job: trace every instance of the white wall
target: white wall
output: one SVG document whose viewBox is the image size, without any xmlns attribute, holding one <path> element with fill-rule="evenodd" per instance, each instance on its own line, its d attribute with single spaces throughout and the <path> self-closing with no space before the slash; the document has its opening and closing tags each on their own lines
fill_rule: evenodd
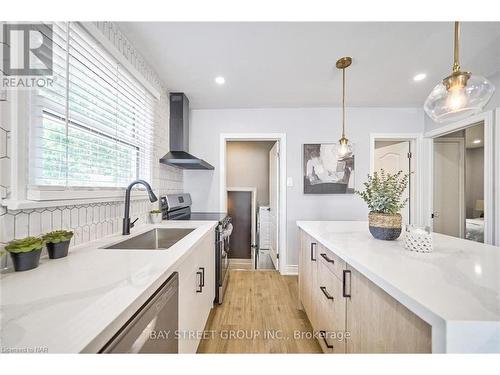
<svg viewBox="0 0 500 375">
<path fill-rule="evenodd" d="M 494 86 L 495 86 L 496 90 L 492 97 L 488 103 L 484 110 L 485 111 L 493 110 L 500 107 L 500 71 L 488 77 L 487 77 Z M 425 114 L 424 116 L 425 120 L 425 132 L 437 129 L 446 124 L 447 123 L 436 123 L 429 117 Z"/>
<path fill-rule="evenodd" d="M 219 197 L 219 172 L 220 168 L 219 151 L 220 133 L 286 133 L 287 141 L 287 176 L 292 178 L 294 186 L 287 188 L 287 258 L 284 262 L 288 265 L 296 265 L 298 261 L 297 229 L 295 222 L 299 220 L 367 220 L 368 210 L 359 197 L 351 195 L 306 196 L 302 192 L 302 143 L 337 142 L 340 135 L 341 108 L 308 108 L 306 109 L 238 109 L 216 110 L 193 110 L 191 114 L 190 129 L 190 152 L 215 166 L 215 171 L 184 171 L 184 190 L 192 194 L 194 211 L 218 211 L 220 206 Z M 422 108 L 348 108 L 346 136 L 355 144 L 355 186 L 359 190 L 369 171 L 369 145 L 371 132 L 408 133 L 422 132 L 424 122 Z"/>
</svg>

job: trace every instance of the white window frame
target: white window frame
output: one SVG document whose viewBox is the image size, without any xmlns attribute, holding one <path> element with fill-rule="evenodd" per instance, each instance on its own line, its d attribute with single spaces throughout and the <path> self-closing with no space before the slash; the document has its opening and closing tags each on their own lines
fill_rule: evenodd
<svg viewBox="0 0 500 375">
<path fill-rule="evenodd" d="M 42 187 L 29 187 L 29 131 L 32 119 L 32 92 L 28 90 L 12 90 L 8 95 L 9 115 L 8 120 L 11 124 L 10 143 L 11 147 L 10 194 L 9 199 L 1 200 L 1 205 L 13 210 L 20 209 L 29 209 L 43 207 L 53 207 L 63 205 L 85 204 L 99 202 L 111 202 L 124 198 L 125 188 L 77 188 L 52 186 Z M 160 91 L 148 82 L 145 78 L 101 32 L 93 23 L 80 23 L 97 41 L 101 43 L 108 52 L 136 79 L 159 101 Z M 147 199 L 147 191 L 135 188 L 131 195 L 131 200 Z M 23 51 L 17 51 L 20 55 Z"/>
</svg>

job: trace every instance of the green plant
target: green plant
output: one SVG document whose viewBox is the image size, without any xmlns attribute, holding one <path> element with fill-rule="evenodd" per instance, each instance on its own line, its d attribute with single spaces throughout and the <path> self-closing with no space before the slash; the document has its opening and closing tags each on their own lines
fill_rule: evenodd
<svg viewBox="0 0 500 375">
<path fill-rule="evenodd" d="M 159 214 L 163 212 L 160 210 L 152 210 L 148 213 L 153 214 Z"/>
<path fill-rule="evenodd" d="M 401 200 L 402 195 L 408 184 L 409 174 L 403 174 L 403 171 L 400 171 L 395 174 L 390 174 L 381 169 L 379 173 L 374 171 L 373 176 L 368 175 L 368 180 L 364 183 L 365 189 L 364 191 L 355 191 L 367 204 L 371 212 L 390 214 L 396 214 L 406 205 L 408 198 L 402 201 Z"/>
<path fill-rule="evenodd" d="M 25 237 L 27 238 L 12 241 L 8 243 L 8 244 L 5 248 L 5 250 L 11 253 L 21 253 L 34 251 L 42 248 L 45 242 L 43 238 L 39 237 Z"/>
<path fill-rule="evenodd" d="M 57 243 L 61 242 L 68 241 L 72 238 L 73 235 L 73 231 L 59 230 L 57 231 L 53 231 L 48 233 L 43 236 L 43 239 L 48 243 Z"/>
</svg>

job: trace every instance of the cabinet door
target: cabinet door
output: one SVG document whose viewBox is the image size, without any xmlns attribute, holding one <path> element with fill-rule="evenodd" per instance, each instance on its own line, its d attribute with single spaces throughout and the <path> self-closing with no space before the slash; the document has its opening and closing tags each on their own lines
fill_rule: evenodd
<svg viewBox="0 0 500 375">
<path fill-rule="evenodd" d="M 300 244 L 299 251 L 300 249 L 299 258 L 299 273 L 298 277 L 299 287 L 299 304 L 305 312 L 307 310 L 306 305 L 308 305 L 308 299 L 309 277 L 309 264 L 308 255 L 306 233 L 299 229 L 299 238 Z"/>
<path fill-rule="evenodd" d="M 200 312 L 201 317 L 200 326 L 203 330 L 207 320 L 215 298 L 215 252 L 214 248 L 215 240 L 215 232 L 211 232 L 209 235 L 205 236 L 201 245 L 203 250 L 202 254 L 200 254 L 200 259 L 198 265 L 199 270 L 202 271 L 203 280 L 201 291 L 198 295 L 202 309 Z"/>
<path fill-rule="evenodd" d="M 179 353 L 196 353 L 198 345 L 212 306 L 215 295 L 215 272 L 214 233 L 209 233 L 190 251 L 190 255 L 186 258 L 178 269 L 179 275 Z"/>
<path fill-rule="evenodd" d="M 316 308 L 314 301 L 313 302 L 315 290 L 317 283 L 317 252 L 318 244 L 319 243 L 303 232 L 302 231 L 301 248 L 299 278 L 299 292 L 302 304 L 310 322 L 314 329 L 317 327 L 315 314 Z"/>
<path fill-rule="evenodd" d="M 425 322 L 349 265 L 347 265 L 346 284 L 346 294 L 351 294 L 347 301 L 347 329 L 350 333 L 350 337 L 347 341 L 347 353 L 431 353 L 431 327 Z"/>
<path fill-rule="evenodd" d="M 317 330 L 320 336 L 318 339 L 324 353 L 345 353 L 346 300 L 342 294 L 342 280 L 335 275 L 324 262 L 318 262 L 318 268 L 317 287 L 314 296 L 315 305 L 317 306 L 316 313 Z"/>
</svg>

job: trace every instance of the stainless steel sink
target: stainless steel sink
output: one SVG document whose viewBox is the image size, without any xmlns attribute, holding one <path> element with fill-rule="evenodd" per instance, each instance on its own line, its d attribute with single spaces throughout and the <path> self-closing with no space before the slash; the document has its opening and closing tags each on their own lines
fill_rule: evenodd
<svg viewBox="0 0 500 375">
<path fill-rule="evenodd" d="M 157 228 L 125 240 L 103 248 L 106 249 L 123 249 L 156 250 L 164 250 L 169 248 L 193 231 L 195 229 L 175 228 Z"/>
</svg>

